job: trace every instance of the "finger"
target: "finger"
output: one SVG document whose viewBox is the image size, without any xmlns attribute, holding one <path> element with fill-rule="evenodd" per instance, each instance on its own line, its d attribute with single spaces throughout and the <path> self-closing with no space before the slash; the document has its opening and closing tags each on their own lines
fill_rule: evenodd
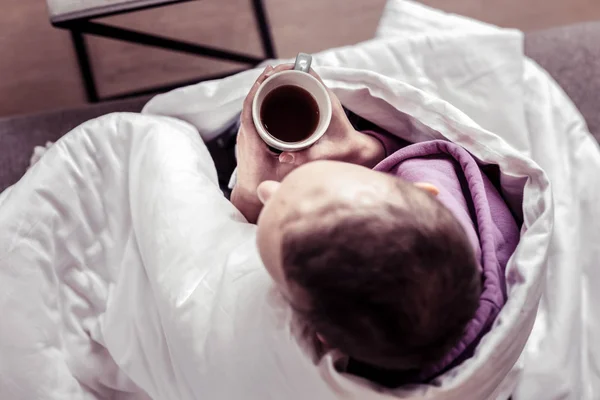
<svg viewBox="0 0 600 400">
<path fill-rule="evenodd" d="M 309 73 L 314 77 L 322 84 L 327 88 L 319 74 L 312 68 L 310 68 Z"/>
<path fill-rule="evenodd" d="M 259 77 L 257 80 L 261 83 L 265 81 L 266 79 L 275 74 L 283 71 L 292 70 L 294 66 L 294 64 L 288 63 L 284 64 L 280 64 L 275 66 L 268 66 Z"/>
<path fill-rule="evenodd" d="M 241 143 L 243 143 L 244 138 L 243 140 L 244 135 L 243 134 L 243 130 L 241 126 L 240 124 L 240 126 L 237 133 L 236 138 L 236 143 L 239 147 Z"/>
<path fill-rule="evenodd" d="M 348 154 L 347 148 L 348 144 L 345 142 L 344 137 L 331 137 L 330 133 L 325 133 L 325 135 L 318 140 L 315 144 L 303 150 L 294 153 L 294 165 L 299 166 L 311 162 L 321 160 L 336 160 L 340 158 L 340 155 Z"/>
<path fill-rule="evenodd" d="M 284 64 L 280 64 L 274 67 L 272 71 L 269 75 L 269 76 L 279 72 L 290 70 L 291 70 L 294 68 L 294 64 L 290 63 L 286 63 Z"/>
<path fill-rule="evenodd" d="M 254 94 L 260 85 L 267 79 L 276 73 L 284 71 L 293 69 L 293 64 L 279 64 L 281 65 L 274 66 L 268 65 L 257 79 L 251 90 L 248 94 Z"/>
<path fill-rule="evenodd" d="M 278 160 L 280 165 L 295 168 L 300 166 L 306 163 L 311 161 L 312 155 L 312 145 L 311 148 L 295 152 L 284 152 L 279 155 Z"/>
<path fill-rule="evenodd" d="M 341 108 L 341 104 L 338 98 L 333 92 L 324 82 L 320 76 L 315 70 L 311 68 L 309 72 L 313 77 L 314 77 L 324 86 L 330 97 L 332 104 L 334 108 L 337 107 Z"/>
<path fill-rule="evenodd" d="M 280 164 L 289 166 L 298 167 L 309 162 L 314 161 L 325 158 L 327 158 L 323 156 L 323 146 L 317 143 L 306 149 L 300 151 L 292 152 L 284 152 L 279 155 L 278 160 Z"/>
<path fill-rule="evenodd" d="M 246 117 L 251 116 L 251 110 L 252 102 L 260 85 L 267 79 L 270 74 L 273 70 L 272 66 L 268 65 L 254 83 L 250 89 L 243 103 L 242 114 L 242 121 Z"/>
<path fill-rule="evenodd" d="M 295 160 L 295 157 L 293 153 L 289 152 L 282 152 L 278 157 L 280 163 L 285 164 L 294 164 Z"/>
</svg>

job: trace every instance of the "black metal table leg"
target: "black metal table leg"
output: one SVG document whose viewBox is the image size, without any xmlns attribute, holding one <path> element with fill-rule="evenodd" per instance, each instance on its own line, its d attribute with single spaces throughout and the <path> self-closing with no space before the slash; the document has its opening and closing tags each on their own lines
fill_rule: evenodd
<svg viewBox="0 0 600 400">
<path fill-rule="evenodd" d="M 210 46 L 201 45 L 181 40 L 176 40 L 157 35 L 149 34 L 129 29 L 114 26 L 92 21 L 84 21 L 71 25 L 75 30 L 88 35 L 95 35 L 127 42 L 149 46 L 174 51 L 226 60 L 255 65 L 261 62 L 262 58 L 246 54 L 218 49 Z"/>
<path fill-rule="evenodd" d="M 96 35 L 102 37 L 185 53 L 198 55 L 247 64 L 255 66 L 267 58 L 276 58 L 276 54 L 266 11 L 262 0 L 252 0 L 253 10 L 258 27 L 265 58 L 242 53 L 224 50 L 217 48 L 145 33 L 92 21 L 92 19 L 110 15 L 116 15 L 137 10 L 162 6 L 192 0 L 173 0 L 167 2 L 124 10 L 110 11 L 105 13 L 90 15 L 76 19 L 53 21 L 53 25 L 70 31 L 80 71 L 88 101 L 94 103 L 107 99 L 99 96 L 86 44 L 86 35 Z M 173 85 L 163 85 L 127 93 L 123 93 L 112 96 L 108 98 L 123 98 L 135 95 L 154 93 L 170 89 Z M 235 71 L 222 75 L 226 76 L 240 71 Z M 207 79 L 214 79 L 218 77 L 207 77 Z M 190 82 L 177 83 L 180 84 L 190 84 Z M 197 82 L 204 79 L 193 80 Z"/>
<path fill-rule="evenodd" d="M 259 27 L 259 31 L 261 38 L 262 44 L 266 57 L 272 59 L 276 58 L 276 55 L 271 34 L 270 27 L 262 0 L 253 0 L 253 8 L 257 22 Z"/>
<path fill-rule="evenodd" d="M 70 30 L 71 35 L 75 51 L 77 56 L 78 64 L 83 81 L 88 101 L 92 103 L 98 102 L 99 98 L 94 78 L 89 59 L 85 38 L 82 32 L 75 30 Z"/>
</svg>

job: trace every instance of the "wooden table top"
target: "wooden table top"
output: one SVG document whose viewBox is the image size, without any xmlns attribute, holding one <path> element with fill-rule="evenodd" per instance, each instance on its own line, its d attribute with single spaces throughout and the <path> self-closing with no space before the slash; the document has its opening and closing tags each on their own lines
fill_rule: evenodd
<svg viewBox="0 0 600 400">
<path fill-rule="evenodd" d="M 193 0 L 46 0 L 47 2 L 50 19 L 53 23 L 66 22 L 84 18 L 91 18 L 126 12 L 146 8 L 187 1 L 195 1 Z"/>
</svg>

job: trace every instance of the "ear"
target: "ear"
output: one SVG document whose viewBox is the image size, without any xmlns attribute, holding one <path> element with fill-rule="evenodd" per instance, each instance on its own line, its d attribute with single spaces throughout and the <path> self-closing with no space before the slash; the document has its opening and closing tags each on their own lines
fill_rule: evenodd
<svg viewBox="0 0 600 400">
<path fill-rule="evenodd" d="M 439 193 L 439 189 L 434 185 L 430 183 L 424 182 L 417 182 L 413 184 L 418 188 L 424 190 L 434 196 L 437 196 Z"/>
<path fill-rule="evenodd" d="M 268 180 L 260 183 L 257 188 L 257 195 L 260 201 L 264 204 L 270 199 L 275 192 L 279 189 L 280 183 L 275 181 Z"/>
</svg>

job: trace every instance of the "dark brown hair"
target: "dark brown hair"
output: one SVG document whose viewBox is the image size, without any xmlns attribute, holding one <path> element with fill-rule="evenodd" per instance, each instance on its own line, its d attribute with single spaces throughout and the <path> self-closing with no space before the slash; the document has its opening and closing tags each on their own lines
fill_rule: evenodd
<svg viewBox="0 0 600 400">
<path fill-rule="evenodd" d="M 288 283 L 305 293 L 308 305 L 301 313 L 311 328 L 324 337 L 328 344 L 354 359 L 380 368 L 405 370 L 420 368 L 439 360 L 460 340 L 467 324 L 474 315 L 478 306 L 481 287 L 481 276 L 472 247 L 460 223 L 436 198 L 406 182 L 397 179 L 393 201 L 382 200 L 380 205 L 359 206 L 337 203 L 315 210 L 289 223 L 283 238 L 282 249 L 283 266 Z"/>
</svg>

